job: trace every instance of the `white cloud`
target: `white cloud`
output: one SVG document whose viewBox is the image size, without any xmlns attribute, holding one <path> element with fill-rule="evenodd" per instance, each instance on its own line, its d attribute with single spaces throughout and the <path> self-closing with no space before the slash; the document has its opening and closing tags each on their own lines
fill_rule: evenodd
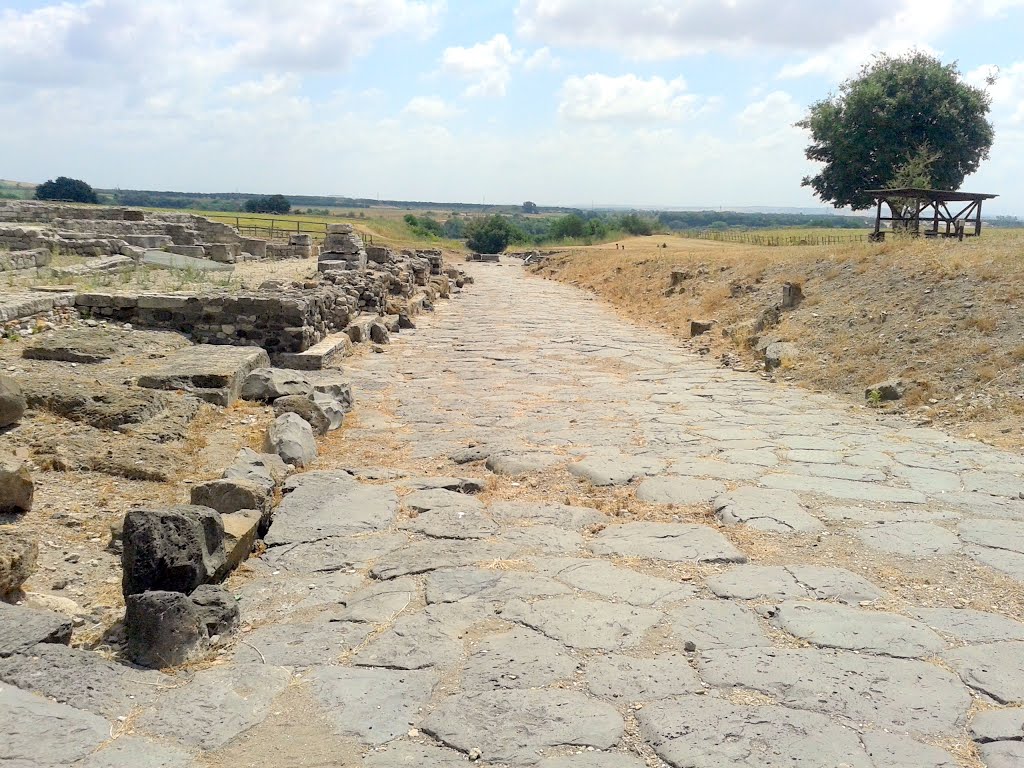
<svg viewBox="0 0 1024 768">
<path fill-rule="evenodd" d="M 298 78 L 292 75 L 278 76 L 269 74 L 258 80 L 248 80 L 225 88 L 225 95 L 229 98 L 241 101 L 249 101 L 258 102 L 268 97 L 294 89 L 298 82 Z"/>
<path fill-rule="evenodd" d="M 667 81 L 660 77 L 644 79 L 631 74 L 615 77 L 599 74 L 590 74 L 582 77 L 574 76 L 567 79 L 562 88 L 558 115 L 569 120 L 588 121 L 653 121 L 680 120 L 693 110 L 697 97 L 686 92 L 686 85 L 682 77 Z"/>
<path fill-rule="evenodd" d="M 524 69 L 528 72 L 533 72 L 545 70 L 557 70 L 561 65 L 561 61 L 553 55 L 548 47 L 543 47 L 538 49 L 528 57 L 524 63 Z"/>
<path fill-rule="evenodd" d="M 1024 125 L 1024 60 L 1002 68 L 991 65 L 982 66 L 965 74 L 965 79 L 973 85 L 987 89 L 992 98 L 992 116 L 994 120 L 1011 126 Z M 986 78 L 990 75 L 995 75 L 995 82 L 991 85 L 986 84 Z"/>
<path fill-rule="evenodd" d="M 523 54 L 513 49 L 508 37 L 504 34 L 497 34 L 487 42 L 474 45 L 470 47 L 450 47 L 445 49 L 441 58 L 442 72 L 470 82 L 464 94 L 468 97 L 479 97 L 483 96 L 496 97 L 504 96 L 512 73 L 512 66 L 522 61 Z"/>
<path fill-rule="evenodd" d="M 438 122 L 450 119 L 459 115 L 463 111 L 441 99 L 434 97 L 420 97 L 413 97 L 402 110 L 402 114 L 430 122 Z"/>
<path fill-rule="evenodd" d="M 763 129 L 767 127 L 777 127 L 781 125 L 790 125 L 801 118 L 803 112 L 790 94 L 783 91 L 773 91 L 757 101 L 753 102 L 743 109 L 737 116 L 738 123 L 746 129 Z"/>
</svg>

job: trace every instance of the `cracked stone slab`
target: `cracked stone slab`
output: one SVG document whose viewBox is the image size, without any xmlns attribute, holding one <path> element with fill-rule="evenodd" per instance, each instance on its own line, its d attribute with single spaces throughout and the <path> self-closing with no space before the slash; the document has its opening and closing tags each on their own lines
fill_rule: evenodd
<svg viewBox="0 0 1024 768">
<path fill-rule="evenodd" d="M 403 736 L 419 721 L 437 683 L 437 675 L 431 671 L 404 671 L 375 668 L 322 667 L 314 671 L 311 676 L 313 693 L 326 710 L 335 733 L 343 737 L 353 738 L 370 745 L 381 745 Z"/>
<path fill-rule="evenodd" d="M 797 495 L 790 491 L 750 487 L 742 487 L 717 498 L 713 506 L 720 520 L 726 524 L 744 524 L 757 530 L 778 533 L 810 533 L 822 530 L 823 526 L 817 518 L 807 512 Z"/>
<path fill-rule="evenodd" d="M 372 563 L 409 544 L 409 536 L 397 534 L 375 534 L 363 536 L 351 536 L 329 537 L 318 541 L 272 547 L 264 554 L 263 559 L 273 568 L 299 573 L 329 573 L 344 571 L 365 570 Z"/>
<path fill-rule="evenodd" d="M 335 611 L 344 604 L 345 600 L 364 583 L 364 578 L 356 574 L 340 573 L 316 574 L 303 576 L 279 573 L 275 576 L 269 574 L 247 582 L 235 592 L 240 608 L 243 621 L 252 624 L 262 624 L 269 620 L 279 621 L 301 611 L 324 609 Z"/>
<path fill-rule="evenodd" d="M 493 454 L 488 457 L 485 463 L 486 468 L 495 474 L 506 476 L 515 476 L 536 473 L 549 469 L 565 461 L 566 457 L 554 453 L 537 451 L 528 452 L 510 452 Z"/>
<path fill-rule="evenodd" d="M 819 494 L 841 499 L 869 502 L 884 502 L 924 504 L 928 499 L 922 492 L 911 489 L 899 488 L 877 483 L 804 475 L 775 473 L 762 476 L 760 483 L 764 487 Z"/>
<path fill-rule="evenodd" d="M 684 656 L 669 653 L 653 658 L 638 658 L 613 654 L 606 654 L 590 657 L 585 668 L 585 678 L 589 692 L 595 696 L 619 703 L 656 700 L 704 690 L 702 684 Z"/>
<path fill-rule="evenodd" d="M 625 567 L 620 567 L 599 558 L 584 558 L 572 559 L 563 558 L 535 561 L 539 571 L 580 590 L 591 592 L 615 601 L 620 601 L 639 606 L 646 607 L 688 600 L 695 596 L 696 590 L 690 585 L 644 574 Z"/>
<path fill-rule="evenodd" d="M 485 562 L 505 559 L 515 552 L 514 547 L 508 544 L 488 542 L 478 542 L 469 547 L 464 542 L 443 540 L 430 540 L 413 542 L 382 557 L 371 567 L 370 572 L 373 577 L 382 580 L 388 580 L 403 576 L 424 573 L 444 568 L 453 568 L 472 565 Z"/>
<path fill-rule="evenodd" d="M 412 478 L 403 480 L 398 485 L 415 490 L 441 489 L 466 494 L 474 494 L 483 491 L 485 487 L 485 482 L 473 478 L 461 477 L 434 476 L 430 477 Z"/>
<path fill-rule="evenodd" d="M 548 555 L 569 555 L 578 553 L 583 547 L 585 542 L 582 536 L 575 531 L 548 525 L 531 525 L 507 529 L 500 534 L 498 538 L 500 542 L 509 544 L 515 547 L 518 553 L 528 553 Z"/>
<path fill-rule="evenodd" d="M 986 694 L 1001 704 L 1024 704 L 1024 642 L 1014 641 L 1005 641 L 980 645 L 968 646 L 947 651 L 942 656 L 959 674 L 965 683 L 972 688 Z"/>
<path fill-rule="evenodd" d="M 675 768 L 818 768 L 828 765 L 849 768 L 876 768 L 854 731 L 842 727 L 823 715 L 775 706 L 742 707 L 705 696 L 683 696 L 649 704 L 637 713 L 643 737 L 663 760 Z"/>
<path fill-rule="evenodd" d="M 600 511 L 592 508 L 559 504 L 547 504 L 524 502 L 498 502 L 491 505 L 488 510 L 492 519 L 506 525 L 528 524 L 537 525 L 547 525 L 574 530 L 579 530 L 591 525 L 607 521 L 607 517 Z"/>
<path fill-rule="evenodd" d="M 317 541 L 325 538 L 371 532 L 385 529 L 394 521 L 398 510 L 398 498 L 393 489 L 382 486 L 363 484 L 344 471 L 330 472 L 313 471 L 300 474 L 289 479 L 284 486 L 284 497 L 275 510 L 273 522 L 265 538 L 268 547 Z"/>
<path fill-rule="evenodd" d="M 931 655 L 945 649 L 946 645 L 942 638 L 922 623 L 897 614 L 856 608 L 832 603 L 787 601 L 770 610 L 771 622 L 793 635 L 818 646 L 907 658 L 913 658 Z"/>
<path fill-rule="evenodd" d="M 968 609 L 928 608 L 920 608 L 910 612 L 934 630 L 967 643 L 988 643 L 1011 640 L 1024 641 L 1024 624 L 1001 615 Z"/>
<path fill-rule="evenodd" d="M 97 653 L 53 644 L 40 644 L 25 652 L 0 660 L 0 680 L 22 689 L 104 717 L 115 718 L 127 715 L 134 709 L 151 702 L 160 687 L 173 687 L 173 679 L 156 671 L 144 670 L 111 661 Z"/>
<path fill-rule="evenodd" d="M 435 539 L 470 540 L 489 538 L 499 531 L 498 525 L 479 512 L 467 507 L 454 507 L 434 508 L 421 513 L 410 519 L 402 521 L 399 525 L 400 529 L 416 532 Z"/>
<path fill-rule="evenodd" d="M 1024 742 L 998 742 L 979 746 L 979 752 L 986 768 L 1019 768 L 1024 762 Z"/>
<path fill-rule="evenodd" d="M 836 600 L 840 602 L 852 604 L 883 599 L 887 595 L 864 578 L 845 569 L 822 566 L 770 566 L 742 565 L 708 578 L 705 583 L 717 597 L 751 600 L 765 598 L 777 600 L 800 599 Z"/>
<path fill-rule="evenodd" d="M 773 697 L 785 706 L 841 717 L 853 723 L 871 723 L 878 728 L 922 734 L 947 734 L 961 726 L 971 705 L 971 697 L 967 689 L 954 675 L 935 665 L 917 660 L 859 655 L 853 652 L 812 649 L 769 649 L 750 648 L 707 651 L 697 658 L 698 673 L 711 686 L 749 688 Z"/>
<path fill-rule="evenodd" d="M 671 472 L 677 475 L 684 475 L 696 477 L 705 477 L 732 482 L 753 481 L 766 471 L 763 466 L 756 464 L 745 464 L 731 461 L 688 459 L 674 461 L 671 468 Z M 738 443 L 733 445 L 738 448 Z"/>
<path fill-rule="evenodd" d="M 645 633 L 665 618 L 662 613 L 651 609 L 572 597 L 555 597 L 530 604 L 520 600 L 510 601 L 501 613 L 501 618 L 522 623 L 572 648 L 585 649 L 616 650 L 637 645 L 642 641 Z"/>
<path fill-rule="evenodd" d="M 54 703 L 32 693 L 0 683 L 0 720 L 3 724 L 4 735 L 0 742 L 0 764 L 14 768 L 64 768 L 89 755 L 101 744 L 110 738 L 111 724 L 99 716 L 58 703 Z"/>
<path fill-rule="evenodd" d="M 426 579 L 426 600 L 428 604 L 451 603 L 469 599 L 498 602 L 519 599 L 527 600 L 536 598 L 571 594 L 571 590 L 561 583 L 545 575 L 531 572 L 505 571 L 482 568 L 459 568 L 448 570 L 440 570 L 430 573 Z"/>
<path fill-rule="evenodd" d="M 525 628 L 515 628 L 510 632 L 485 638 L 476 647 L 465 663 L 462 674 L 462 686 L 464 690 L 485 690 L 539 688 L 571 677 L 578 666 L 578 661 L 568 653 L 563 645 L 541 634 Z"/>
<path fill-rule="evenodd" d="M 365 768 L 465 768 L 466 762 L 465 756 L 455 751 L 434 746 L 395 741 L 365 756 L 361 764 Z"/>
<path fill-rule="evenodd" d="M 484 506 L 480 500 L 471 495 L 442 488 L 429 488 L 415 491 L 402 498 L 401 503 L 402 508 L 418 513 L 422 513 L 432 510 L 444 510 L 455 509 L 467 512 L 480 512 Z"/>
<path fill-rule="evenodd" d="M 1009 709 L 989 710 L 978 712 L 974 717 L 969 727 L 969 734 L 976 743 L 986 743 L 1000 741 L 1024 741 L 1024 707 L 1018 707 Z"/>
<path fill-rule="evenodd" d="M 13 605 L 0 601 L 0 658 L 26 651 L 41 643 L 47 643 L 67 645 L 71 641 L 72 631 L 72 619 L 65 615 L 46 610 L 41 610 L 19 605 Z"/>
<path fill-rule="evenodd" d="M 287 669 L 261 664 L 234 664 L 198 671 L 188 684 L 164 693 L 136 722 L 138 730 L 156 736 L 162 736 L 176 741 L 187 747 L 197 747 L 207 750 L 218 749 L 265 719 L 269 713 L 274 699 L 288 686 L 291 676 Z"/>
<path fill-rule="evenodd" d="M 648 457 L 621 454 L 615 455 L 603 455 L 599 454 L 587 457 L 578 462 L 568 465 L 570 474 L 588 481 L 595 486 L 610 486 L 625 485 L 638 478 L 656 474 L 665 468 L 666 462 Z"/>
<path fill-rule="evenodd" d="M 377 624 L 389 621 L 406 608 L 417 596 L 418 588 L 413 578 L 399 578 L 382 583 L 374 583 L 352 593 L 343 600 L 344 608 L 332 617 L 336 621 L 371 623 Z"/>
<path fill-rule="evenodd" d="M 923 522 L 931 522 L 949 519 L 957 519 L 960 515 L 955 512 L 903 507 L 889 509 L 849 506 L 824 506 L 819 511 L 828 519 L 843 522 L 874 523 Z"/>
<path fill-rule="evenodd" d="M 193 768 L 196 764 L 193 758 L 188 752 L 176 747 L 133 736 L 121 736 L 80 762 L 75 762 L 72 768 Z"/>
<path fill-rule="evenodd" d="M 645 768 L 645 764 L 637 758 L 621 753 L 615 753 L 591 751 L 586 751 L 578 754 L 568 756 L 547 758 L 537 763 L 537 768 Z"/>
<path fill-rule="evenodd" d="M 878 731 L 863 733 L 861 739 L 867 753 L 871 758 L 876 768 L 958 768 L 961 764 L 955 757 L 946 751 L 931 745 L 922 743 L 906 736 Z"/>
<path fill-rule="evenodd" d="M 422 724 L 422 731 L 465 754 L 478 748 L 482 760 L 515 766 L 535 764 L 541 760 L 545 749 L 570 746 L 608 749 L 618 742 L 624 731 L 623 719 L 613 707 L 575 692 L 559 690 L 501 690 L 463 693 L 448 697 Z"/>
<path fill-rule="evenodd" d="M 343 653 L 361 644 L 371 632 L 371 628 L 360 624 L 345 622 L 318 622 L 271 624 L 247 633 L 238 644 L 234 656 L 235 663 L 256 664 L 264 663 L 276 666 L 302 668 L 327 663 L 337 658 Z"/>
<path fill-rule="evenodd" d="M 961 521 L 959 525 L 960 538 L 965 542 L 994 549 L 1024 554 L 1024 522 L 1018 521 L 990 519 L 970 519 Z"/>
<path fill-rule="evenodd" d="M 443 604 L 427 607 L 424 611 L 401 618 L 389 629 L 372 640 L 353 657 L 352 663 L 358 666 L 406 670 L 415 670 L 433 667 L 448 667 L 454 664 L 461 658 L 463 649 L 462 637 L 468 627 L 477 622 L 487 618 L 488 614 L 471 605 L 457 604 Z"/>
<path fill-rule="evenodd" d="M 718 532 L 707 526 L 677 523 L 654 523 L 639 522 L 612 526 L 603 530 L 591 546 L 591 551 L 599 555 L 617 555 L 627 557 L 639 557 L 679 562 L 740 563 L 746 562 L 746 556 Z"/>
<path fill-rule="evenodd" d="M 689 476 L 664 476 L 660 477 L 648 477 L 637 486 L 635 493 L 637 499 L 646 503 L 665 504 L 694 505 L 708 503 L 726 491 L 725 484 L 716 480 L 701 479 Z"/>
<path fill-rule="evenodd" d="M 757 646 L 770 646 L 771 642 L 762 629 L 754 613 L 734 603 L 719 598 L 695 601 L 672 609 L 670 615 L 674 637 L 687 644 L 693 643 L 698 651 L 714 648 L 741 648 Z"/>
<path fill-rule="evenodd" d="M 988 566 L 1005 574 L 1014 580 L 1024 583 L 1024 555 L 1008 550 L 976 546 L 967 546 L 964 550 L 967 555 L 978 562 Z"/>
<path fill-rule="evenodd" d="M 895 522 L 860 529 L 856 535 L 867 546 L 878 551 L 910 557 L 928 557 L 951 554 L 960 549 L 960 541 L 957 536 L 945 528 L 926 522 Z"/>
</svg>

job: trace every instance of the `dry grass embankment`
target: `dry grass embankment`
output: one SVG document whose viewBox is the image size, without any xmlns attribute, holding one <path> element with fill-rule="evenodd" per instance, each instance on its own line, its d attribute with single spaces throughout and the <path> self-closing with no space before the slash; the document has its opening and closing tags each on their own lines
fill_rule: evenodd
<svg viewBox="0 0 1024 768">
<path fill-rule="evenodd" d="M 624 251 L 611 244 L 582 248 L 550 258 L 537 272 L 592 290 L 633 318 L 688 340 L 691 319 L 715 322 L 712 332 L 686 342 L 696 350 L 754 367 L 761 364 L 763 345 L 776 341 L 794 342 L 798 352 L 784 359 L 775 376 L 804 386 L 841 393 L 863 403 L 865 387 L 884 379 L 899 378 L 909 385 L 905 399 L 884 408 L 905 412 L 924 422 L 1007 446 L 1024 446 L 1024 250 L 1024 230 L 989 230 L 983 237 L 962 242 L 921 240 L 817 247 L 760 247 L 702 241 L 660 235 L 623 241 Z M 799 283 L 806 298 L 797 308 L 783 312 L 779 323 L 756 333 L 755 322 L 781 299 L 783 283 Z"/>
</svg>

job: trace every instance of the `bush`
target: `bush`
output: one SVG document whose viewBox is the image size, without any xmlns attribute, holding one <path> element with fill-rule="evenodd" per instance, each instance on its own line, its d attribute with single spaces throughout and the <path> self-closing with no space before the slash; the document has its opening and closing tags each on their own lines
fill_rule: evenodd
<svg viewBox="0 0 1024 768">
<path fill-rule="evenodd" d="M 505 218 L 499 215 L 472 220 L 465 228 L 468 247 L 474 252 L 480 254 L 495 254 L 503 252 L 513 240 L 522 239 L 523 235 Z"/>
<path fill-rule="evenodd" d="M 97 194 L 89 184 L 81 180 L 61 176 L 54 180 L 49 180 L 37 187 L 35 193 L 35 200 L 63 201 L 98 204 L 99 200 Z"/>
<path fill-rule="evenodd" d="M 288 214 L 291 209 L 290 201 L 282 195 L 277 194 L 270 196 L 261 196 L 247 200 L 244 207 L 246 212 L 255 213 Z"/>
<path fill-rule="evenodd" d="M 443 233 L 442 224 L 428 215 L 418 217 L 410 213 L 404 216 L 404 221 L 416 235 L 423 237 L 441 237 Z"/>
</svg>

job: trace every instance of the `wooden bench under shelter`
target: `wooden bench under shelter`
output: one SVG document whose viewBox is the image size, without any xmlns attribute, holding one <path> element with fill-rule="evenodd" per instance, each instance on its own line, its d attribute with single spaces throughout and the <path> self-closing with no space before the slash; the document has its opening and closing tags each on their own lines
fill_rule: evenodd
<svg viewBox="0 0 1024 768">
<path fill-rule="evenodd" d="M 982 202 L 998 195 L 910 187 L 885 189 L 865 190 L 876 199 L 876 213 L 874 229 L 871 239 L 877 241 L 884 240 L 883 222 L 889 222 L 891 229 L 917 236 L 955 238 L 962 240 L 965 236 L 980 236 L 982 228 Z M 890 216 L 882 216 L 882 203 L 888 205 Z"/>
</svg>

